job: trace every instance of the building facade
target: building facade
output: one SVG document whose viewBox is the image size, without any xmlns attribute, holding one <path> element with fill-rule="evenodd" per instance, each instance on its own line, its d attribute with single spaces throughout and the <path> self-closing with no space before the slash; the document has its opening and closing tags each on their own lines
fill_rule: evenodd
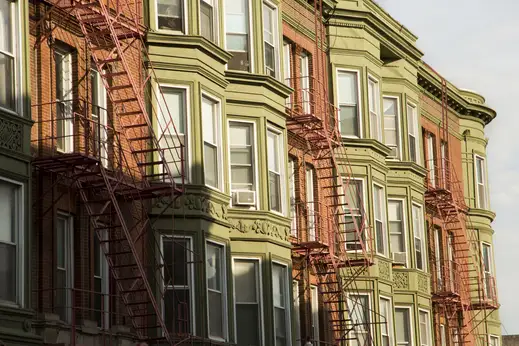
<svg viewBox="0 0 519 346">
<path fill-rule="evenodd" d="M 21 283 L 0 297 L 0 319 L 13 327 L 0 333 L 4 344 L 130 345 L 141 339 L 151 344 L 305 345 L 501 345 L 492 240 L 494 213 L 490 210 L 484 128 L 496 115 L 479 94 L 455 87 L 424 63 L 415 36 L 372 1 L 232 0 L 161 0 L 133 3 L 120 7 L 118 2 L 67 7 L 59 2 L 32 1 L 28 4 L 1 0 L 0 14 L 8 19 L 0 29 L 20 33 L 19 44 L 0 49 L 19 68 L 3 82 L 15 92 L 1 98 L 0 160 L 6 161 L 0 179 L 10 198 L 4 199 L 8 232 L 1 242 L 0 252 L 16 263 L 16 275 L 4 268 L 5 281 Z"/>
</svg>

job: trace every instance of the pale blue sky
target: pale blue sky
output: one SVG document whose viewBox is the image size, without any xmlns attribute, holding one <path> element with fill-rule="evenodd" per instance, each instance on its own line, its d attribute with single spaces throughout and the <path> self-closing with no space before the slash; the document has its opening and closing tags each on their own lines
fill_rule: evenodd
<svg viewBox="0 0 519 346">
<path fill-rule="evenodd" d="M 504 334 L 519 334 L 519 241 L 519 234 L 514 221 L 514 215 L 518 215 L 515 204 L 519 201 L 519 162 L 517 150 L 519 146 L 519 118 L 515 113 L 519 96 L 518 64 L 519 52 L 519 23 L 516 18 L 519 11 L 519 0 L 377 0 L 391 15 L 419 37 L 418 46 L 425 54 L 424 60 L 445 77 L 459 87 L 474 90 L 485 96 L 487 103 L 497 111 L 498 117 L 487 127 L 487 135 L 489 142 L 487 163 L 489 171 L 492 209 L 498 214 L 493 224 L 495 232 L 495 257 L 499 295 L 501 306 L 500 312 Z"/>
</svg>

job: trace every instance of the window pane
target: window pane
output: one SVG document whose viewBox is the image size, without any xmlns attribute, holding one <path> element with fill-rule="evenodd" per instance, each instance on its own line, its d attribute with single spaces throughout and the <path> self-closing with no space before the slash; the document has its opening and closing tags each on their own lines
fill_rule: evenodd
<svg viewBox="0 0 519 346">
<path fill-rule="evenodd" d="M 246 146 L 248 147 L 241 147 L 243 148 L 237 147 L 231 148 L 231 164 L 236 165 L 249 165 L 249 167 L 252 163 L 251 150 L 250 146 Z"/>
<path fill-rule="evenodd" d="M 252 187 L 253 178 L 253 174 L 252 167 L 248 166 L 250 167 L 233 166 L 231 169 L 231 176 L 232 184 L 235 185 L 249 185 Z"/>
<path fill-rule="evenodd" d="M 14 72 L 14 58 L 10 56 L 0 53 L 0 106 L 11 110 L 15 110 L 15 95 Z M 2 0 L 0 3 L 9 4 L 9 1 Z M 2 24 L 0 21 L 0 32 L 1 30 Z M 0 41 L 9 41 L 7 40 L 0 40 Z M 9 37 L 7 36 L 0 36 L 1 37 Z"/>
<path fill-rule="evenodd" d="M 409 309 L 401 309 L 395 308 L 395 315 L 396 337 L 398 345 L 405 345 L 409 344 L 411 338 L 410 335 L 410 330 Z"/>
<path fill-rule="evenodd" d="M 179 31 L 183 31 L 183 0 L 158 0 L 157 3 L 158 21 L 158 25 L 159 29 L 172 30 Z"/>
<path fill-rule="evenodd" d="M 222 247 L 210 244 L 207 244 L 207 249 L 206 254 L 207 258 L 206 267 L 207 282 L 208 288 L 214 290 L 221 291 L 222 269 L 222 255 L 221 253 Z"/>
<path fill-rule="evenodd" d="M 213 291 L 209 291 L 208 294 L 209 305 L 208 309 L 209 311 L 210 335 L 223 338 L 224 336 L 223 310 L 222 297 L 222 293 L 215 292 Z"/>
<path fill-rule="evenodd" d="M 214 144 L 217 142 L 216 134 L 218 130 L 218 125 L 216 122 L 216 118 L 215 107 L 216 103 L 206 98 L 202 98 L 202 129 L 204 141 Z"/>
<path fill-rule="evenodd" d="M 269 131 L 268 134 L 267 142 L 268 150 L 268 164 L 269 170 L 277 172 L 280 172 L 279 165 L 279 135 Z"/>
<path fill-rule="evenodd" d="M 180 333 L 188 333 L 190 330 L 190 311 L 189 290 L 185 289 L 169 289 L 165 291 L 164 302 L 164 321 L 168 329 Z"/>
<path fill-rule="evenodd" d="M 338 76 L 338 93 L 339 103 L 344 103 L 357 104 L 357 74 L 353 72 L 341 72 Z"/>
<path fill-rule="evenodd" d="M 248 35 L 238 34 L 227 34 L 226 38 L 227 45 L 227 49 L 230 51 L 247 52 L 248 50 Z M 244 60 L 248 60 L 248 55 L 246 54 L 243 56 L 239 56 L 246 59 Z M 234 57 L 238 54 L 234 53 L 233 55 Z"/>
<path fill-rule="evenodd" d="M 339 128 L 341 135 L 346 136 L 359 136 L 358 117 L 357 106 L 340 106 L 339 121 Z"/>
<path fill-rule="evenodd" d="M 217 170 L 218 165 L 217 160 L 217 148 L 212 146 L 208 144 L 204 144 L 204 166 L 205 182 L 206 184 L 214 187 L 218 187 L 218 174 Z"/>
<path fill-rule="evenodd" d="M 65 257 L 66 251 L 66 240 L 67 224 L 67 220 L 62 218 L 57 218 L 57 240 L 56 238 L 57 245 L 57 266 L 61 268 L 66 268 L 66 261 Z"/>
<path fill-rule="evenodd" d="M 251 125 L 231 124 L 230 129 L 230 139 L 231 145 L 250 145 L 252 141 L 251 140 Z"/>
<path fill-rule="evenodd" d="M 213 18 L 214 14 L 213 7 L 208 4 L 205 1 L 201 1 L 201 35 L 212 42 L 215 39 L 214 34 L 214 22 Z"/>
<path fill-rule="evenodd" d="M 272 172 L 269 172 L 269 185 L 270 205 L 270 209 L 276 211 L 281 212 L 281 191 L 280 193 L 281 188 L 280 175 Z"/>
<path fill-rule="evenodd" d="M 279 346 L 286 346 L 286 338 L 287 334 L 286 325 L 286 310 L 282 308 L 275 308 L 275 331 L 276 345 Z"/>
<path fill-rule="evenodd" d="M 16 239 L 15 236 L 15 229 L 17 220 L 16 201 L 16 193 L 17 187 L 9 183 L 0 180 L 0 242 L 14 243 Z"/>
<path fill-rule="evenodd" d="M 156 111 L 161 115 L 158 117 L 159 127 L 159 131 L 164 132 L 169 124 L 170 120 L 167 111 L 168 110 L 177 131 L 183 135 L 185 132 L 185 91 L 177 89 L 162 87 L 162 89 L 164 96 L 164 100 L 160 96 L 159 99 L 160 108 Z M 173 135 L 174 133 L 173 127 L 169 127 L 167 133 Z"/>
<path fill-rule="evenodd" d="M 259 310 L 258 305 L 254 304 L 236 304 L 236 325 L 238 345 L 243 345 L 260 346 Z"/>
<path fill-rule="evenodd" d="M 2 0 L 0 3 L 0 37 L 2 37 L 2 40 L 0 40 L 0 50 L 5 51 L 3 52 L 13 53 L 15 49 L 13 49 L 15 37 L 13 31 L 13 23 L 14 19 L 12 15 L 12 10 L 16 3 L 8 0 Z"/>
<path fill-rule="evenodd" d="M 8 244 L 0 243 L 0 282 L 3 282 L 0 286 L 0 300 L 11 301 L 13 302 L 16 301 L 16 274 L 17 270 L 16 251 L 16 246 Z"/>
<path fill-rule="evenodd" d="M 279 307 L 285 307 L 285 303 L 286 281 L 286 271 L 285 267 L 279 265 L 273 264 L 272 270 L 273 272 L 273 294 L 274 306 Z"/>
<path fill-rule="evenodd" d="M 272 45 L 274 44 L 273 27 L 274 26 L 273 9 L 268 6 L 264 4 L 263 5 L 263 20 L 264 36 L 264 40 Z"/>
<path fill-rule="evenodd" d="M 228 33 L 248 33 L 248 0 L 234 0 L 232 1 L 225 1 L 226 23 L 226 29 Z"/>
<path fill-rule="evenodd" d="M 235 288 L 236 302 L 239 303 L 257 303 L 257 284 L 256 279 L 257 263 L 253 261 L 245 261 L 235 260 L 234 267 Z"/>
</svg>

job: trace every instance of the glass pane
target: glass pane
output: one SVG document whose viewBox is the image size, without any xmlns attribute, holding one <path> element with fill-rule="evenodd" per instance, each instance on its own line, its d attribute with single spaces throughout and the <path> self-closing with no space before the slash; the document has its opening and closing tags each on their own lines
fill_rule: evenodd
<svg viewBox="0 0 519 346">
<path fill-rule="evenodd" d="M 234 165 L 252 165 L 251 149 L 250 145 L 245 147 L 231 147 L 231 164 Z"/>
<path fill-rule="evenodd" d="M 16 246 L 7 244 L 0 243 L 0 282 L 3 282 L 0 286 L 0 300 L 11 301 L 13 302 L 16 301 L 16 275 L 17 269 L 21 271 L 21 268 L 17 268 L 16 253 Z"/>
<path fill-rule="evenodd" d="M 407 309 L 395 309 L 395 316 L 396 336 L 397 342 L 405 344 L 410 342 L 409 315 Z"/>
<path fill-rule="evenodd" d="M 236 260 L 234 264 L 235 293 L 236 297 L 236 302 L 251 303 L 257 303 L 257 288 L 256 277 L 257 263 L 253 261 L 246 261 Z"/>
<path fill-rule="evenodd" d="M 274 41 L 273 31 L 273 23 L 274 25 L 273 18 L 273 9 L 268 6 L 265 4 L 263 4 L 263 20 L 264 36 L 264 40 L 272 45 L 273 45 Z"/>
<path fill-rule="evenodd" d="M 253 179 L 253 174 L 252 167 L 250 166 L 232 166 L 231 169 L 231 180 L 233 185 L 251 185 L 252 187 Z"/>
<path fill-rule="evenodd" d="M 381 253 L 385 253 L 385 249 L 384 238 L 385 237 L 383 225 L 381 221 L 376 220 L 375 223 L 377 238 L 377 252 Z"/>
<path fill-rule="evenodd" d="M 264 47 L 265 53 L 265 57 L 266 73 L 272 76 L 273 77 L 275 77 L 275 51 L 274 46 L 271 45 L 265 42 Z"/>
<path fill-rule="evenodd" d="M 59 315 L 61 320 L 65 321 L 67 318 L 66 310 L 67 306 L 67 291 L 63 288 L 66 288 L 66 271 L 62 270 L 56 270 L 56 288 L 59 288 L 55 292 L 55 305 L 56 311 Z"/>
<path fill-rule="evenodd" d="M 358 123 L 358 119 L 357 106 L 340 106 L 339 121 L 340 131 L 341 135 L 346 136 L 359 136 Z"/>
<path fill-rule="evenodd" d="M 157 111 L 160 116 L 158 117 L 159 127 L 159 133 L 164 133 L 172 135 L 174 134 L 173 126 L 166 129 L 167 125 L 171 126 L 168 111 L 175 126 L 177 131 L 183 135 L 185 132 L 185 112 L 184 108 L 185 102 L 185 91 L 177 89 L 162 87 L 164 98 L 159 97 L 159 103 L 160 107 Z"/>
<path fill-rule="evenodd" d="M 66 240 L 67 224 L 67 220 L 63 218 L 58 218 L 57 221 L 57 240 L 56 238 L 57 244 L 57 266 L 61 268 L 65 268 L 66 264 L 65 253 L 66 255 Z"/>
<path fill-rule="evenodd" d="M 189 285 L 189 274 L 188 272 L 192 266 L 186 262 L 189 260 L 190 255 L 188 250 L 189 242 L 185 240 L 174 239 L 173 246 L 173 268 L 174 272 L 172 273 L 173 277 L 173 285 Z"/>
<path fill-rule="evenodd" d="M 249 304 L 236 304 L 236 315 L 237 345 L 260 346 L 260 337 L 259 318 L 258 305 L 254 304 L 253 305 Z"/>
<path fill-rule="evenodd" d="M 391 238 L 391 243 L 392 251 L 395 252 L 404 252 L 405 250 L 402 231 L 402 223 L 400 222 L 390 222 Z"/>
<path fill-rule="evenodd" d="M 158 0 L 157 4 L 158 20 L 158 25 L 159 29 L 172 30 L 179 31 L 183 31 L 183 0 Z"/>
<path fill-rule="evenodd" d="M 15 110 L 15 95 L 14 72 L 14 59 L 11 57 L 4 54 L 0 53 L 0 107 L 6 108 L 11 110 Z M 0 4 L 3 3 L 8 4 L 11 2 L 3 0 Z M 1 30 L 2 24 L 0 21 L 0 32 Z M 8 37 L 6 36 L 0 36 L 1 37 Z"/>
<path fill-rule="evenodd" d="M 281 194 L 280 175 L 277 174 L 272 172 L 269 172 L 269 185 L 270 205 L 270 209 L 276 211 L 281 212 Z"/>
<path fill-rule="evenodd" d="M 268 164 L 269 170 L 277 172 L 280 172 L 279 161 L 280 161 L 279 152 L 279 135 L 269 131 L 268 134 L 267 142 L 268 150 Z"/>
<path fill-rule="evenodd" d="M 190 312 L 189 291 L 184 289 L 170 289 L 165 291 L 164 302 L 164 320 L 168 329 L 180 333 L 188 333 L 190 330 Z"/>
<path fill-rule="evenodd" d="M 94 250 L 93 248 L 94 254 L 94 276 L 101 276 L 101 259 L 102 253 L 97 235 L 95 233 L 94 235 Z"/>
<path fill-rule="evenodd" d="M 243 146 L 252 144 L 251 137 L 251 126 L 249 125 L 236 125 L 232 124 L 230 127 L 230 141 L 233 146 L 239 145 Z"/>
<path fill-rule="evenodd" d="M 476 172 L 477 182 L 479 183 L 483 183 L 483 160 L 479 158 L 476 158 Z"/>
<path fill-rule="evenodd" d="M 417 160 L 416 145 L 416 138 L 412 136 L 409 136 L 409 143 L 410 149 L 409 147 L 410 153 L 410 160 L 414 162 L 418 161 Z"/>
<path fill-rule="evenodd" d="M 206 184 L 214 187 L 218 187 L 218 174 L 217 169 L 218 165 L 217 160 L 217 148 L 214 147 L 208 144 L 204 144 L 204 166 L 205 182 Z"/>
<path fill-rule="evenodd" d="M 13 53 L 13 46 L 15 37 L 13 31 L 13 22 L 12 9 L 16 3 L 8 0 L 2 0 L 0 3 L 0 37 L 2 37 L 2 40 L 0 40 L 0 50 L 11 53 Z"/>
<path fill-rule="evenodd" d="M 222 267 L 222 255 L 221 253 L 222 247 L 210 244 L 207 244 L 207 250 L 206 254 L 207 258 L 206 263 L 206 268 L 207 282 L 208 288 L 214 290 L 221 291 L 221 287 L 222 273 L 221 275 Z"/>
<path fill-rule="evenodd" d="M 384 115 L 396 115 L 397 113 L 397 100 L 392 98 L 385 98 L 383 99 Z"/>
<path fill-rule="evenodd" d="M 486 206 L 486 193 L 485 186 L 481 184 L 478 184 L 478 201 L 479 205 L 477 205 L 481 208 L 485 208 Z"/>
<path fill-rule="evenodd" d="M 209 319 L 210 335 L 223 338 L 224 336 L 223 313 L 222 294 L 217 292 L 209 291 L 208 294 L 209 294 L 208 298 L 209 302 Z"/>
<path fill-rule="evenodd" d="M 341 72 L 338 76 L 338 93 L 339 103 L 346 103 L 357 104 L 357 74 L 353 72 Z"/>
<path fill-rule="evenodd" d="M 286 346 L 286 336 L 287 332 L 286 323 L 286 314 L 285 309 L 279 308 L 275 308 L 275 329 L 276 345 L 282 346 Z"/>
<path fill-rule="evenodd" d="M 202 1 L 201 4 L 201 35 L 212 42 L 214 39 L 214 33 L 213 25 L 214 27 L 213 14 L 213 7 L 209 5 L 204 1 Z"/>
<path fill-rule="evenodd" d="M 225 1 L 226 23 L 226 29 L 228 33 L 248 33 L 248 15 L 248 0 L 236 0 L 232 1 Z"/>
<path fill-rule="evenodd" d="M 204 141 L 215 144 L 217 140 L 216 136 L 217 130 L 217 126 L 215 116 L 216 118 L 215 109 L 215 103 L 212 101 L 202 97 L 202 125 L 203 135 Z"/>
<path fill-rule="evenodd" d="M 234 52 L 247 52 L 249 43 L 248 42 L 248 35 L 242 34 L 227 34 L 226 39 L 227 46 L 227 50 Z M 248 61 L 248 56 L 246 53 L 244 57 L 240 55 L 239 57 L 244 58 Z M 236 54 L 232 54 L 237 56 L 239 55 Z"/>
<path fill-rule="evenodd" d="M 15 185 L 8 183 L 4 181 L 0 181 L 0 242 L 14 243 L 16 238 L 15 237 L 15 231 L 17 217 L 16 212 L 16 192 L 17 188 Z"/>
<path fill-rule="evenodd" d="M 282 265 L 273 264 L 272 268 L 273 274 L 273 299 L 275 307 L 285 307 L 286 280 L 285 267 L 281 266 Z"/>
</svg>

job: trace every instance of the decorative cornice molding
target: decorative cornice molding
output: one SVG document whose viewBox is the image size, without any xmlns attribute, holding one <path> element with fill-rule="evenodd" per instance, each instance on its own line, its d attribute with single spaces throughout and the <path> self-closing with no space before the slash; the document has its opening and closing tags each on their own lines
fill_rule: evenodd
<svg viewBox="0 0 519 346">
<path fill-rule="evenodd" d="M 259 220 L 261 219 L 252 220 L 236 219 L 230 218 L 229 220 L 231 225 L 230 232 L 237 231 L 244 234 L 253 233 L 268 236 L 279 239 L 286 242 L 290 242 L 290 230 L 288 226 L 284 226 L 275 224 L 269 220 Z"/>
<path fill-rule="evenodd" d="M 228 81 L 232 83 L 239 84 L 245 84 L 262 87 L 270 91 L 275 93 L 282 98 L 286 98 L 292 93 L 293 89 L 276 79 L 270 76 L 237 71 L 231 71 L 229 70 L 225 72 L 225 76 Z"/>
<path fill-rule="evenodd" d="M 430 285 L 429 284 L 429 278 L 427 275 L 420 273 L 418 275 L 417 281 L 417 285 L 418 291 L 422 292 L 423 293 L 429 294 Z"/>
<path fill-rule="evenodd" d="M 393 274 L 393 281 L 395 289 L 405 289 L 405 290 L 409 289 L 409 274 L 408 272 L 394 271 Z"/>
<path fill-rule="evenodd" d="M 228 223 L 228 206 L 224 203 L 219 203 L 206 196 L 191 194 L 187 194 L 177 198 L 176 200 L 171 203 L 171 199 L 168 197 L 159 198 L 155 204 L 153 209 L 162 209 L 168 207 L 173 209 L 173 212 L 181 210 L 186 213 L 193 211 L 198 212 L 209 218 L 222 222 Z"/>
<path fill-rule="evenodd" d="M 4 118 L 0 118 L 0 147 L 17 152 L 21 152 L 23 149 L 23 126 L 18 123 Z"/>
<path fill-rule="evenodd" d="M 379 259 L 378 263 L 379 271 L 379 278 L 382 280 L 391 281 L 391 267 L 392 269 L 391 263 L 384 260 Z"/>
</svg>

